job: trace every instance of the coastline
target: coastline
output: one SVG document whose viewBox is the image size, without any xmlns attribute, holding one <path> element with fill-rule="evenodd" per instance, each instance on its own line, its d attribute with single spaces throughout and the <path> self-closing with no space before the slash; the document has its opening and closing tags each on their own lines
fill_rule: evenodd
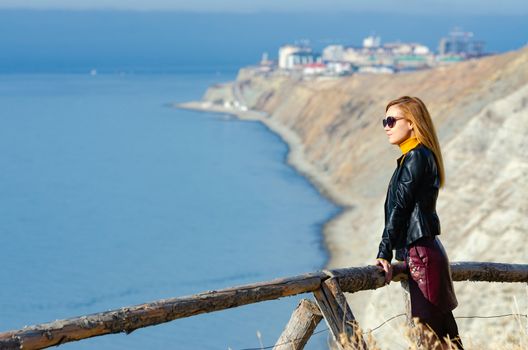
<svg viewBox="0 0 528 350">
<path fill-rule="evenodd" d="M 330 185 L 328 181 L 324 179 L 310 163 L 304 159 L 303 152 L 304 147 L 297 135 L 287 128 L 281 125 L 268 117 L 267 113 L 260 111 L 248 109 L 247 111 L 238 110 L 213 104 L 208 102 L 198 101 L 192 101 L 172 105 L 173 107 L 211 113 L 229 114 L 242 120 L 258 121 L 265 125 L 266 127 L 281 138 L 289 147 L 287 163 L 291 166 L 303 176 L 307 178 L 318 190 L 321 194 L 338 206 L 350 210 L 352 206 L 349 200 Z"/>
<path fill-rule="evenodd" d="M 342 227 L 342 223 L 347 222 L 354 212 L 354 206 L 350 200 L 345 196 L 332 187 L 329 180 L 325 179 L 303 156 L 303 145 L 297 135 L 286 127 L 269 118 L 266 112 L 249 109 L 247 110 L 239 110 L 212 103 L 208 101 L 190 101 L 171 105 L 174 108 L 186 109 L 200 112 L 226 114 L 233 116 L 241 120 L 256 121 L 260 122 L 272 132 L 279 136 L 284 143 L 288 146 L 287 164 L 294 168 L 300 175 L 308 179 L 309 182 L 313 184 L 321 196 L 325 197 L 338 207 L 339 211 L 334 215 L 329 217 L 322 225 L 322 241 L 326 249 L 328 256 L 327 260 L 323 268 L 345 267 L 344 260 L 340 258 L 336 248 L 338 245 L 331 232 L 337 230 L 336 227 Z M 346 242 L 348 245 L 352 242 Z"/>
</svg>

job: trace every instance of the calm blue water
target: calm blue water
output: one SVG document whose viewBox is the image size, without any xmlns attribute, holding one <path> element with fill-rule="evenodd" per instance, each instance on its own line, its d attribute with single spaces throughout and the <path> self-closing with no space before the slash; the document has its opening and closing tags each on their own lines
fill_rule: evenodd
<svg viewBox="0 0 528 350">
<path fill-rule="evenodd" d="M 165 108 L 164 103 L 199 99 L 209 84 L 234 79 L 236 71 L 222 73 L 163 75 L 0 75 L 0 245 L 2 249 L 0 256 L 0 331 L 172 297 L 322 269 L 327 256 L 321 241 L 321 225 L 339 209 L 320 196 L 310 183 L 285 164 L 287 146 L 260 123 L 242 121 L 221 115 Z M 63 345 L 68 349 L 160 349 L 164 348 L 215 349 L 258 347 L 257 330 L 261 332 L 264 345 L 273 345 L 301 296 L 283 299 L 174 321 L 170 323 L 138 330 L 130 334 L 109 335 Z M 309 349 L 323 348 L 326 340 L 326 332 L 312 337 Z"/>
</svg>

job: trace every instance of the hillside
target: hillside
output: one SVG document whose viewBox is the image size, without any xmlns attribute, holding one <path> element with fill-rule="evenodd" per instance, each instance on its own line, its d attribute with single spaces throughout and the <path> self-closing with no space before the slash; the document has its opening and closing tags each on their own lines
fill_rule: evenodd
<svg viewBox="0 0 528 350">
<path fill-rule="evenodd" d="M 266 112 L 265 116 L 258 118 L 283 137 L 293 147 L 290 162 L 317 184 L 322 192 L 348 209 L 325 226 L 324 232 L 326 245 L 331 254 L 328 268 L 373 264 L 383 226 L 383 206 L 386 188 L 400 152 L 398 148 L 389 144 L 381 126 L 385 105 L 389 100 L 404 95 L 419 96 L 428 106 L 439 134 L 446 170 L 446 187 L 440 191 L 437 208 L 442 227 L 441 239 L 452 261 L 485 261 L 527 263 L 528 204 L 528 47 L 517 51 L 426 71 L 392 75 L 355 75 L 343 78 L 302 80 L 286 76 L 266 76 L 255 74 L 253 69 L 242 69 L 234 82 L 211 87 L 203 98 L 207 101 L 241 100 L 252 110 Z M 528 301 L 526 285 L 456 282 L 455 286 L 459 302 L 454 316 L 506 314 L 511 312 L 516 298 L 521 312 L 526 313 Z M 389 288 L 349 295 L 351 306 L 363 328 L 373 328 L 384 320 L 403 311 L 403 295 L 399 284 L 393 283 Z M 457 321 L 464 341 L 476 343 L 512 342 L 520 328 L 513 317 L 489 319 L 461 319 Z M 404 320 L 400 318 L 373 334 L 388 348 L 387 340 Z M 249 113 L 237 113 L 243 119 Z"/>
</svg>

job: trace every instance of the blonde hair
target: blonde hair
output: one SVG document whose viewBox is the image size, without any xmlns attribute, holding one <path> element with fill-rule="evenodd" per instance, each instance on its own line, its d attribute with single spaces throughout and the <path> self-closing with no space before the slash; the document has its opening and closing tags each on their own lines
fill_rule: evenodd
<svg viewBox="0 0 528 350">
<path fill-rule="evenodd" d="M 417 97 L 403 96 L 389 102 L 386 107 L 386 111 L 392 106 L 397 106 L 403 113 L 405 118 L 409 120 L 414 126 L 414 132 L 417 140 L 431 150 L 435 157 L 440 179 L 440 187 L 443 187 L 445 180 L 445 173 L 441 151 L 435 128 L 430 115 L 424 103 Z"/>
</svg>

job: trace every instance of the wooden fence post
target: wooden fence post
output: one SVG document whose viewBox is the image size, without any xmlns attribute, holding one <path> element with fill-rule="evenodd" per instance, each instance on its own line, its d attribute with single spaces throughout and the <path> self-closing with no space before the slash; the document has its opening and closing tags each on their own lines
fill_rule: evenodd
<svg viewBox="0 0 528 350">
<path fill-rule="evenodd" d="M 404 293 L 403 298 L 404 296 L 404 301 L 407 327 L 409 328 L 409 338 L 419 349 L 423 341 L 421 333 L 414 331 L 415 326 L 416 326 L 412 317 L 411 308 L 410 293 L 409 288 L 409 284 L 408 280 L 401 280 L 400 283 Z"/>
<path fill-rule="evenodd" d="M 393 280 L 399 281 L 403 291 L 404 305 L 405 309 L 406 321 L 407 326 L 410 330 L 409 335 L 409 339 L 420 349 L 423 343 L 422 332 L 417 332 L 415 328 L 416 326 L 412 317 L 411 303 L 410 296 L 409 283 L 408 276 L 405 264 L 401 263 L 393 264 Z"/>
<path fill-rule="evenodd" d="M 344 350 L 355 349 L 367 349 L 358 324 L 352 312 L 340 287 L 336 277 L 332 277 L 322 282 L 320 289 L 314 291 L 315 299 L 336 342 L 340 348 Z"/>
<path fill-rule="evenodd" d="M 319 323 L 323 317 L 319 307 L 313 302 L 307 299 L 302 299 L 297 306 L 284 330 L 274 346 L 273 350 L 302 350 L 313 333 Z"/>
<path fill-rule="evenodd" d="M 403 292 L 405 310 L 406 318 L 407 325 L 410 327 L 414 327 L 414 323 L 412 319 L 411 310 L 410 296 L 409 287 L 409 281 L 405 280 L 400 281 L 400 282 Z"/>
</svg>

